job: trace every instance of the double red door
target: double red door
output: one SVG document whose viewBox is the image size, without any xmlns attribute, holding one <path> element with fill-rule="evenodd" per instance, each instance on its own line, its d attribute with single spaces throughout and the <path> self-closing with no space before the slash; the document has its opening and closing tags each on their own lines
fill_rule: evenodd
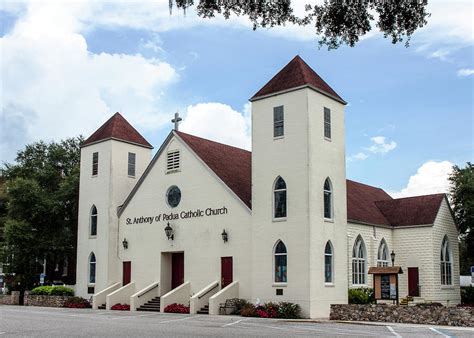
<svg viewBox="0 0 474 338">
<path fill-rule="evenodd" d="M 172 253 L 172 271 L 171 275 L 172 275 L 171 285 L 172 289 L 173 289 L 184 283 L 184 253 L 180 252 L 182 253 Z"/>
<path fill-rule="evenodd" d="M 225 288 L 225 287 L 233 282 L 233 258 L 231 257 L 221 257 L 221 288 Z"/>
</svg>

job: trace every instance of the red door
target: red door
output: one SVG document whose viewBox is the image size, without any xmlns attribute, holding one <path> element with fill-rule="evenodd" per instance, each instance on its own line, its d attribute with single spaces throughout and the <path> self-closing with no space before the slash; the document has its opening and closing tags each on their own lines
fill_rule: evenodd
<svg viewBox="0 0 474 338">
<path fill-rule="evenodd" d="M 233 257 L 221 257 L 221 288 L 225 288 L 225 287 L 233 282 Z"/>
<path fill-rule="evenodd" d="M 184 253 L 172 253 L 172 278 L 171 285 L 172 289 L 173 289 L 184 283 Z"/>
<path fill-rule="evenodd" d="M 129 261 L 124 261 L 123 264 L 123 280 L 122 282 L 123 286 L 128 284 L 131 280 L 131 262 Z"/>
<path fill-rule="evenodd" d="M 408 286 L 409 296 L 418 297 L 419 297 L 419 274 L 418 267 L 409 267 L 408 270 Z"/>
</svg>

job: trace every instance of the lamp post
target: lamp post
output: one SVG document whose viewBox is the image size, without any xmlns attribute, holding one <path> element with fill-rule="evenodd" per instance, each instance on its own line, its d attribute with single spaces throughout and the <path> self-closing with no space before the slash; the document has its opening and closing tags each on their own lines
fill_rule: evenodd
<svg viewBox="0 0 474 338">
<path fill-rule="evenodd" d="M 123 247 L 124 249 L 128 249 L 128 242 L 126 238 L 124 238 L 122 242 Z"/>
<path fill-rule="evenodd" d="M 170 240 L 174 240 L 174 236 L 173 229 L 170 225 L 169 221 L 167 224 L 167 225 L 164 230 L 166 235 L 169 241 Z"/>
<path fill-rule="evenodd" d="M 223 229 L 223 231 L 221 235 L 224 242 L 225 244 L 228 240 L 228 235 L 225 229 Z"/>
<path fill-rule="evenodd" d="M 390 253 L 392 264 L 392 266 L 394 266 L 395 258 L 396 255 L 394 251 L 392 249 L 391 255 Z"/>
</svg>

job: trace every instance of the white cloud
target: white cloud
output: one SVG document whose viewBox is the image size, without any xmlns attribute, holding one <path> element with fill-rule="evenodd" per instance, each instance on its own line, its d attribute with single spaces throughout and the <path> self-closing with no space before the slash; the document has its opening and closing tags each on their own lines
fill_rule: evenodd
<svg viewBox="0 0 474 338">
<path fill-rule="evenodd" d="M 446 49 L 441 49 L 437 50 L 428 55 L 428 58 L 437 58 L 443 61 L 444 61 L 448 60 L 448 55 L 450 55 L 450 51 Z"/>
<path fill-rule="evenodd" d="M 367 150 L 375 154 L 378 153 L 384 154 L 389 152 L 393 150 L 397 147 L 397 143 L 393 141 L 389 142 L 386 142 L 386 137 L 382 136 L 377 136 L 370 138 L 373 143 L 369 148 L 368 146 Z"/>
<path fill-rule="evenodd" d="M 460 69 L 457 73 L 458 76 L 465 77 L 470 76 L 474 74 L 474 69 L 468 68 L 462 68 L 464 69 Z"/>
<path fill-rule="evenodd" d="M 348 157 L 347 160 L 348 162 L 352 162 L 358 160 L 364 160 L 368 158 L 370 156 L 363 152 L 360 152 L 356 154 Z"/>
<path fill-rule="evenodd" d="M 156 59 L 146 58 L 139 54 L 134 55 L 101 53 L 95 54 L 88 51 L 87 44 L 82 31 L 84 27 L 82 18 L 90 16 L 91 8 L 87 3 L 62 4 L 46 3 L 30 3 L 24 14 L 20 16 L 11 32 L 0 38 L 0 47 L 2 54 L 0 69 L 2 75 L 1 106 L 2 121 L 0 133 L 0 152 L 2 161 L 11 161 L 16 150 L 22 148 L 25 143 L 41 139 L 50 140 L 81 134 L 88 135 L 94 127 L 105 121 L 114 111 L 121 110 L 129 121 L 141 128 L 158 128 L 168 121 L 168 116 L 164 116 L 160 110 L 160 99 L 168 87 L 178 79 L 178 73 L 169 63 Z"/>
<path fill-rule="evenodd" d="M 447 193 L 449 189 L 449 182 L 448 178 L 452 171 L 453 163 L 446 161 L 439 162 L 433 161 L 429 161 L 425 163 L 418 169 L 416 174 L 412 175 L 409 179 L 407 186 L 400 191 L 396 192 L 391 192 L 390 195 L 395 198 L 423 195 L 426 194 L 443 193 Z"/>
<path fill-rule="evenodd" d="M 234 146 L 250 150 L 251 146 L 250 125 L 250 104 L 245 104 L 243 113 L 234 110 L 228 105 L 220 103 L 211 102 L 207 103 L 200 103 L 196 105 L 192 105 L 188 107 L 183 121 L 179 128 L 184 132 Z"/>
</svg>

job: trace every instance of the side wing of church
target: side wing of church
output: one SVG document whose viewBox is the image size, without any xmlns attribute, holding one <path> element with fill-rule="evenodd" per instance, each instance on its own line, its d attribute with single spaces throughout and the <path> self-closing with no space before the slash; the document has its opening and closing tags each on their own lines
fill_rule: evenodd
<svg viewBox="0 0 474 338">
<path fill-rule="evenodd" d="M 162 310 L 171 303 L 190 304 L 191 313 L 219 314 L 221 305 L 228 299 L 241 298 L 254 302 L 283 301 L 299 303 L 304 317 L 328 317 L 330 304 L 347 303 L 349 287 L 372 287 L 372 276 L 368 274 L 370 267 L 402 266 L 399 295 L 417 301 L 433 301 L 454 305 L 460 302 L 457 230 L 446 197 L 442 194 L 399 199 L 393 199 L 381 189 L 346 180 L 345 153 L 344 100 L 301 59 L 298 55 L 252 97 L 252 152 L 172 130 L 152 159 L 150 145 L 118 112 L 84 142 L 81 151 L 81 165 L 76 294 L 93 300 L 93 306 L 108 308 L 117 303 L 131 304 L 131 310 Z"/>
</svg>

